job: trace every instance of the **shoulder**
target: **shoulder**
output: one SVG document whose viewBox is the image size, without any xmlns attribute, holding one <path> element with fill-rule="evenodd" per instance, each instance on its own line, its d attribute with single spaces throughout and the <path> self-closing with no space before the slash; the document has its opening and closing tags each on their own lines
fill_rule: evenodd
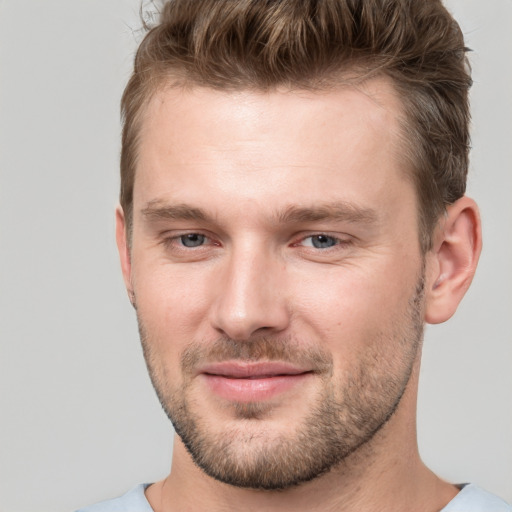
<svg viewBox="0 0 512 512">
<path fill-rule="evenodd" d="M 95 504 L 78 510 L 77 512 L 153 512 L 151 507 L 145 496 L 144 491 L 151 484 L 140 484 L 122 496 Z"/>
<path fill-rule="evenodd" d="M 497 496 L 490 493 L 472 484 L 468 484 L 463 487 L 459 493 L 441 512 L 512 512 L 512 506 L 508 504 L 503 500 Z"/>
</svg>

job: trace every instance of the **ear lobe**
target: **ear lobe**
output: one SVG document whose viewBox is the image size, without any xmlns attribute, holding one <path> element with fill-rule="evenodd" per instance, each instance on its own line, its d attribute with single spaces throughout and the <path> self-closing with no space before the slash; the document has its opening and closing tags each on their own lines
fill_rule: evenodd
<svg viewBox="0 0 512 512">
<path fill-rule="evenodd" d="M 126 289 L 131 303 L 134 304 L 134 298 L 131 271 L 131 260 L 130 249 L 127 236 L 125 218 L 122 207 L 119 205 L 116 209 L 116 241 L 118 249 L 123 277 L 124 279 Z"/>
<path fill-rule="evenodd" d="M 474 275 L 482 247 L 481 224 L 478 208 L 473 200 L 465 196 L 447 208 L 447 214 L 442 218 L 434 236 L 434 246 L 432 250 L 427 256 L 427 279 L 425 321 L 432 324 L 442 323 L 447 320 L 453 315 L 471 283 Z"/>
</svg>

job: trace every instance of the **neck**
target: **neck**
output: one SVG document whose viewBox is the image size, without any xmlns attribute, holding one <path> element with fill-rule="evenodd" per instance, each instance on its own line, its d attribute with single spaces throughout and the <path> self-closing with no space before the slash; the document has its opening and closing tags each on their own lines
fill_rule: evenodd
<svg viewBox="0 0 512 512">
<path fill-rule="evenodd" d="M 237 488 L 218 481 L 208 476 L 195 465 L 179 438 L 175 440 L 172 471 L 166 479 L 151 486 L 145 493 L 155 512 L 169 512 L 186 510 L 215 512 L 242 508 L 247 511 L 324 511 L 350 512 L 403 511 L 434 512 L 443 508 L 458 492 L 455 487 L 439 479 L 420 460 L 417 446 L 415 416 L 418 368 L 415 368 L 407 389 L 395 414 L 371 440 L 345 459 L 341 465 L 310 482 L 282 491 L 266 491 Z"/>
</svg>

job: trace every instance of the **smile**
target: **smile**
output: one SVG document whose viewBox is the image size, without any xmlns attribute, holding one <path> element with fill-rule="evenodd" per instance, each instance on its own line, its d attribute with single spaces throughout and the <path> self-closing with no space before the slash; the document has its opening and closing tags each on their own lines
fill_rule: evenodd
<svg viewBox="0 0 512 512">
<path fill-rule="evenodd" d="M 274 362 L 255 363 L 223 362 L 205 366 L 201 369 L 200 376 L 205 382 L 210 391 L 217 396 L 230 401 L 243 402 L 258 402 L 268 400 L 292 389 L 300 385 L 314 373 L 311 369 L 300 368 L 286 363 Z"/>
</svg>

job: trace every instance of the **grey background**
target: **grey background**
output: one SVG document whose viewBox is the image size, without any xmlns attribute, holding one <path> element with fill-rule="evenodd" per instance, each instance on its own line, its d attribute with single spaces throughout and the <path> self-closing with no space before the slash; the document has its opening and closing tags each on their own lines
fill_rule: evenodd
<svg viewBox="0 0 512 512">
<path fill-rule="evenodd" d="M 0 508 L 0 512 L 61 512 L 122 493 L 138 482 L 158 480 L 168 472 L 171 454 L 171 428 L 157 401 L 145 372 L 133 314 L 125 296 L 114 243 L 114 209 L 117 198 L 119 137 L 118 102 L 130 70 L 133 50 L 139 38 L 138 0 L 0 0 Z M 485 234 L 485 247 L 474 285 L 452 321 L 427 329 L 419 406 L 419 447 L 426 462 L 443 477 L 456 482 L 473 481 L 512 502 L 512 337 L 510 328 L 512 277 L 512 102 L 511 98 L 512 0 L 449 0 L 449 4 L 464 29 L 472 54 L 475 83 L 473 91 L 473 149 L 469 192 L 481 205 Z"/>
</svg>

